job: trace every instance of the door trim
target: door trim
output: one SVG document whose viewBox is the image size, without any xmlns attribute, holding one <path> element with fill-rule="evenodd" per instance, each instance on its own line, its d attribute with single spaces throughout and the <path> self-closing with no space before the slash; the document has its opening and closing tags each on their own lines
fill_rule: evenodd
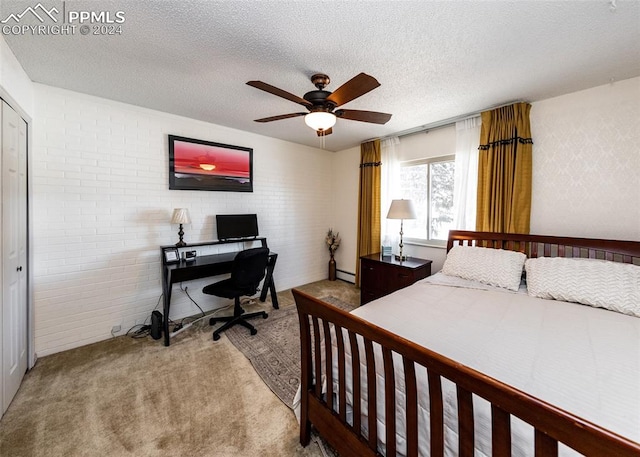
<svg viewBox="0 0 640 457">
<path fill-rule="evenodd" d="M 32 162 L 32 126 L 33 122 L 31 117 L 27 113 L 4 88 L 0 84 L 0 98 L 12 107 L 27 124 L 27 304 L 27 368 L 30 370 L 35 365 L 37 358 L 35 350 L 35 322 L 34 318 L 33 281 L 33 206 L 31 203 L 31 196 L 33 195 Z"/>
</svg>

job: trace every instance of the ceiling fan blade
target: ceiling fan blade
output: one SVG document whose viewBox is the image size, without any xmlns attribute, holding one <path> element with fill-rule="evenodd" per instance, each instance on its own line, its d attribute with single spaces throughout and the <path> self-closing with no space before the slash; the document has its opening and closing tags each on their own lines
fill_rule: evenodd
<svg viewBox="0 0 640 457">
<path fill-rule="evenodd" d="M 256 122 L 260 122 L 262 123 L 274 121 L 285 119 L 302 116 L 303 116 L 309 113 L 299 112 L 297 113 L 292 113 L 288 114 L 280 115 L 264 118 L 253 120 Z"/>
<path fill-rule="evenodd" d="M 338 117 L 344 119 L 373 123 L 380 124 L 384 124 L 389 121 L 392 116 L 391 114 L 370 111 L 356 110 L 345 110 L 341 109 L 335 111 L 334 114 Z"/>
<path fill-rule="evenodd" d="M 321 137 L 326 136 L 332 134 L 332 128 L 329 128 L 325 130 L 317 130 L 316 132 L 318 137 Z"/>
<path fill-rule="evenodd" d="M 326 100 L 335 104 L 335 106 L 339 106 L 365 94 L 381 85 L 380 83 L 373 77 L 364 73 L 360 73 L 350 80 L 345 83 L 328 96 Z"/>
<path fill-rule="evenodd" d="M 272 94 L 286 99 L 304 106 L 313 106 L 312 103 L 306 100 L 288 92 L 266 83 L 259 81 L 248 81 L 246 84 Z"/>
</svg>

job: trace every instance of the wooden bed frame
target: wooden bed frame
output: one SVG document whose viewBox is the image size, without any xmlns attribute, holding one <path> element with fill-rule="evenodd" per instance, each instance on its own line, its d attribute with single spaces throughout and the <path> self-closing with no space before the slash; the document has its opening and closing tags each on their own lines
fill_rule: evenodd
<svg viewBox="0 0 640 457">
<path fill-rule="evenodd" d="M 587 456 L 640 457 L 640 445 L 454 361 L 299 291 L 293 290 L 299 316 L 301 344 L 301 405 L 300 442 L 304 447 L 309 443 L 311 426 L 343 457 L 379 456 L 376 420 L 380 413 L 376 409 L 375 368 L 373 343 L 379 344 L 382 350 L 385 379 L 384 404 L 385 417 L 396 417 L 393 352 L 401 356 L 405 375 L 407 456 L 418 456 L 418 420 L 416 364 L 427 368 L 430 411 L 430 451 L 432 457 L 444 456 L 444 437 L 442 377 L 456 384 L 458 405 L 459 457 L 474 456 L 474 418 L 472 396 L 477 395 L 491 403 L 492 456 L 511 456 L 511 440 L 510 417 L 515 416 L 535 427 L 535 456 L 558 456 L 558 441 Z M 640 242 L 528 235 L 457 231 L 451 231 L 446 251 L 456 244 L 473 245 L 521 251 L 529 257 L 555 256 L 599 258 L 620 262 L 640 264 Z M 348 332 L 348 340 L 352 348 L 364 348 L 365 360 L 360 360 L 359 350 L 353 350 L 352 376 L 354 398 L 361 398 L 361 382 L 366 383 L 368 395 L 368 436 L 363 436 L 361 424 L 361 402 L 353 402 L 353 426 L 347 421 L 345 346 L 343 338 L 334 338 L 342 329 Z M 386 457 L 396 456 L 396 420 L 386 420 Z M 332 357 L 338 360 L 338 377 L 336 381 L 331 369 Z M 366 378 L 361 380 L 359 365 L 366 363 Z M 337 354 L 332 354 L 332 337 L 336 340 Z M 324 379 L 326 383 L 314 383 L 314 379 Z M 340 386 L 336 391 L 332 390 L 335 381 Z M 334 392 L 337 396 L 337 411 L 334 404 Z M 334 337 L 330 332 L 330 327 L 335 327 Z"/>
</svg>

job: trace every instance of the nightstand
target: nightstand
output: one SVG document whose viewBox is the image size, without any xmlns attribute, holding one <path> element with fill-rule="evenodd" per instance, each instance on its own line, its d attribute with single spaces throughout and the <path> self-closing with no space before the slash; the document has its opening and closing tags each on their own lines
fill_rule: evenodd
<svg viewBox="0 0 640 457">
<path fill-rule="evenodd" d="M 427 277 L 431 275 L 431 267 L 432 261 L 413 257 L 403 261 L 396 260 L 394 256 L 390 256 L 382 257 L 380 253 L 360 257 L 361 265 L 360 273 L 361 275 L 361 306 L 369 302 L 412 284 L 419 280 Z"/>
</svg>

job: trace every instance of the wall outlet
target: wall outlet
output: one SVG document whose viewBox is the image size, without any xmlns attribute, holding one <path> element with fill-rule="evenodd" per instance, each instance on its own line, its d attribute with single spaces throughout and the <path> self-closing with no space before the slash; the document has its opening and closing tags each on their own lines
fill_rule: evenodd
<svg viewBox="0 0 640 457">
<path fill-rule="evenodd" d="M 116 325 L 112 327 L 111 332 L 113 334 L 114 334 L 121 331 L 121 325 Z"/>
</svg>

